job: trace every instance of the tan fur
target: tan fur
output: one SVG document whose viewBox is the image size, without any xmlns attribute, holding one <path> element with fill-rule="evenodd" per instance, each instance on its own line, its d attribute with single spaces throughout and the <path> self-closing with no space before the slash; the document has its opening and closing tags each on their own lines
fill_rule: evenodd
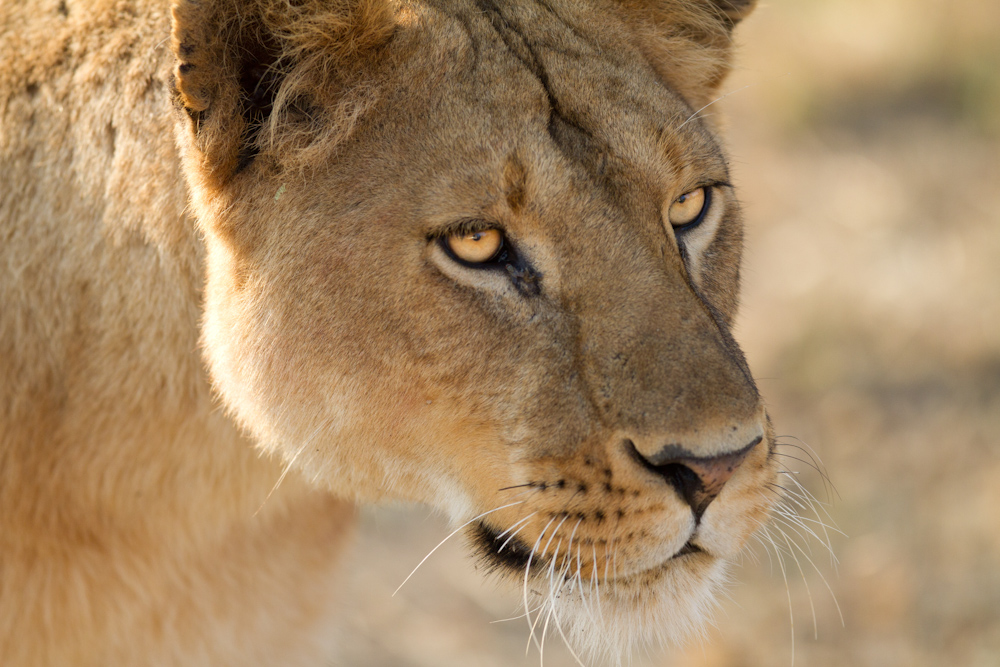
<svg viewBox="0 0 1000 667">
<path fill-rule="evenodd" d="M 728 66 L 730 30 L 753 3 L 729 0 L 434 2 L 230 0 L 195 2 L 55 1 L 0 4 L 0 652 L 4 665 L 324 664 L 336 611 L 336 559 L 350 532 L 354 503 L 398 498 L 436 505 L 460 524 L 484 514 L 470 529 L 513 534 L 535 561 L 531 573 L 499 571 L 524 590 L 528 606 L 548 605 L 572 639 L 594 650 L 623 651 L 647 634 L 675 638 L 697 626 L 725 567 L 770 510 L 775 469 L 770 428 L 746 365 L 728 330 L 736 310 L 741 236 L 738 206 L 730 188 L 720 187 L 713 227 L 678 241 L 664 220 L 665 207 L 686 190 L 727 179 L 725 159 L 712 132 L 693 112 L 713 98 Z M 690 509 L 669 485 L 634 460 L 675 444 L 700 457 L 730 452 L 764 436 L 696 526 Z M 447 229 L 478 220 L 503 229 L 527 268 L 487 271 L 456 265 L 435 240 Z M 704 551 L 671 559 L 690 537 Z M 600 590 L 601 618 L 590 604 Z"/>
</svg>

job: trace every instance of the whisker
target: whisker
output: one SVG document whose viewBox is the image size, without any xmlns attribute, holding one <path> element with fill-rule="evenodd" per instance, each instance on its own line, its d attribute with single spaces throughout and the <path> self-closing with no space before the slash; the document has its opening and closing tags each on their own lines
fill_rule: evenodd
<svg viewBox="0 0 1000 667">
<path fill-rule="evenodd" d="M 827 525 L 820 513 L 821 508 L 823 513 L 830 522 L 835 525 L 836 523 L 825 506 L 816 499 L 814 495 L 793 478 L 790 478 L 798 491 L 798 497 L 808 502 L 811 511 L 819 522 L 827 544 L 831 543 L 829 535 L 826 526 Z M 838 564 L 835 556 L 831 561 L 832 566 L 836 569 Z"/>
<path fill-rule="evenodd" d="M 559 619 L 558 615 L 553 607 L 553 611 L 556 627 L 561 636 L 566 647 L 576 662 L 581 667 L 587 667 L 574 651 L 571 644 L 565 634 Z"/>
<path fill-rule="evenodd" d="M 830 538 L 830 531 L 845 534 L 832 524 L 833 520 L 825 506 L 794 477 L 784 470 L 786 479 L 790 480 L 790 488 L 777 484 L 769 484 L 770 490 L 778 489 L 782 490 L 783 499 L 772 511 L 772 521 L 784 540 L 790 556 L 795 560 L 805 587 L 813 620 L 814 638 L 818 639 L 818 625 L 814 601 L 803 566 L 796 552 L 800 553 L 818 575 L 833 601 L 842 625 L 845 619 L 830 583 L 804 548 L 780 528 L 779 524 L 786 526 L 801 537 L 808 535 L 824 546 L 830 555 L 832 564 L 836 568 L 837 560 Z M 822 464 L 812 451 L 793 444 L 779 443 L 780 446 L 794 447 L 804 453 L 813 462 L 785 453 L 778 453 L 785 458 L 809 465 L 823 477 L 825 490 L 837 493 Z M 816 519 L 802 515 L 799 511 L 812 513 Z M 822 534 L 822 538 L 811 526 L 816 526 Z M 794 640 L 793 636 L 792 663 L 794 666 Z M 780 558 L 780 554 L 776 547 L 776 555 Z M 830 523 L 825 520 L 823 514 L 829 519 Z"/>
<path fill-rule="evenodd" d="M 512 617 L 501 619 L 496 619 L 492 621 L 489 621 L 490 624 L 494 624 L 519 620 L 526 617 L 528 612 L 526 612 Z M 541 604 L 530 612 L 532 613 L 542 608 L 543 604 Z"/>
<path fill-rule="evenodd" d="M 840 495 L 828 474 L 825 474 L 826 467 L 818 453 L 804 441 L 794 436 L 783 436 L 775 439 L 778 446 L 795 448 L 802 452 L 811 459 L 824 478 L 824 486 L 829 491 L 833 491 L 839 500 Z M 796 440 L 799 444 L 788 442 L 777 442 L 777 440 L 785 438 Z"/>
<path fill-rule="evenodd" d="M 571 553 L 572 548 L 573 540 L 578 529 L 583 520 L 582 518 L 577 521 L 571 533 L 567 547 L 567 553 Z"/>
<path fill-rule="evenodd" d="M 483 513 L 477 516 L 458 527 L 429 552 L 416 566 L 393 593 L 393 598 L 396 594 L 431 555 L 445 543 L 464 528 L 483 517 L 501 510 L 524 503 L 526 501 L 518 501 L 494 509 Z"/>
<path fill-rule="evenodd" d="M 540 606 L 535 610 L 539 612 L 532 624 L 531 622 L 529 641 L 526 647 L 525 655 L 527 655 L 530 649 L 531 644 L 534 643 L 540 654 L 542 653 L 544 644 L 544 630 L 542 633 L 541 644 L 536 636 L 535 638 L 535 630 L 537 626 L 541 621 L 544 613 L 544 609 L 548 606 L 548 600 L 542 602 Z M 528 618 L 530 623 L 530 615 Z"/>
<path fill-rule="evenodd" d="M 751 83 L 738 89 L 731 91 L 716 98 L 703 106 L 690 115 L 690 116 L 673 131 L 676 132 L 683 128 L 689 122 L 697 117 L 705 109 L 735 94 L 754 86 L 755 84 Z"/>
<path fill-rule="evenodd" d="M 502 552 L 509 542 L 522 530 L 527 527 L 527 523 L 525 525 L 513 532 L 501 546 L 497 551 L 497 553 Z M 529 518 L 537 513 L 534 513 L 525 519 Z"/>
<path fill-rule="evenodd" d="M 605 542 L 605 565 L 604 580 L 607 587 L 609 581 L 608 574 L 608 570 L 610 563 L 609 544 Z"/>
<path fill-rule="evenodd" d="M 812 537 L 818 542 L 825 547 L 835 561 L 837 560 L 836 556 L 833 550 L 832 544 L 822 538 L 813 530 L 804 523 L 804 521 L 810 521 L 814 523 L 818 523 L 825 528 L 825 524 L 816 521 L 807 517 L 802 517 L 796 514 L 787 513 L 778 508 L 776 509 L 777 515 L 776 520 L 780 521 L 793 530 L 802 537 L 806 537 L 798 530 L 800 529 Z M 844 536 L 844 533 L 835 527 L 830 529 Z M 828 535 L 824 530 L 824 535 L 828 537 Z"/>
<path fill-rule="evenodd" d="M 533 558 L 540 543 L 545 533 L 555 520 L 553 516 L 542 530 L 531 550 L 525 568 L 525 573 L 523 583 L 523 604 L 526 611 L 526 618 L 530 628 L 530 633 L 528 642 L 526 646 L 525 655 L 529 652 L 532 641 L 539 645 L 534 633 L 538 618 L 533 625 L 531 618 L 528 601 L 528 590 L 527 585 Z"/>
<path fill-rule="evenodd" d="M 811 592 L 805 573 L 797 556 L 792 548 L 792 542 L 788 536 L 781 528 L 776 526 L 776 529 L 789 547 L 789 553 L 796 564 L 800 572 L 800 576 L 803 582 L 806 592 L 811 611 L 814 629 L 814 639 L 818 641 L 818 625 L 813 598 Z"/>
<path fill-rule="evenodd" d="M 777 509 L 790 513 L 786 515 L 782 515 L 792 517 L 797 521 L 808 522 L 823 526 L 847 538 L 847 534 L 835 526 L 830 525 L 822 521 L 808 517 L 804 517 L 791 511 L 790 508 L 784 508 L 778 505 Z"/>
<path fill-rule="evenodd" d="M 498 489 L 498 491 L 505 491 L 522 488 L 533 488 L 537 489 L 537 486 L 532 482 L 522 484 L 509 486 Z"/>
<path fill-rule="evenodd" d="M 557 525 L 545 546 L 540 555 L 544 557 L 548 550 L 548 547 L 551 545 L 552 541 L 565 521 L 568 519 L 568 515 L 563 517 L 559 524 Z"/>
<path fill-rule="evenodd" d="M 803 524 L 796 522 L 798 516 L 791 513 L 783 512 L 780 508 L 776 508 L 772 518 L 776 523 L 780 523 L 794 532 L 801 538 L 805 539 L 807 536 L 812 537 L 821 544 L 828 549 L 832 549 L 832 547 L 826 543 L 811 529 Z"/>
<path fill-rule="evenodd" d="M 762 531 L 767 537 L 774 549 L 775 556 L 779 566 L 786 588 L 786 594 L 788 603 L 790 623 L 791 651 L 791 665 L 794 667 L 795 655 L 794 615 L 791 597 L 791 594 L 784 562 L 777 544 L 775 542 L 767 526 L 765 526 Z"/>
<path fill-rule="evenodd" d="M 819 505 L 825 508 L 829 506 L 829 503 L 821 501 L 798 482 L 798 480 L 792 477 L 788 478 L 794 480 L 796 486 L 801 495 L 804 495 Z"/>
<path fill-rule="evenodd" d="M 771 483 L 767 486 L 781 490 L 786 504 L 790 503 L 803 511 L 810 512 L 816 515 L 822 525 L 827 525 L 819 514 L 815 505 L 816 501 L 804 495 L 800 491 L 801 485 L 793 478 L 788 478 L 795 484 L 796 488 L 789 488 L 776 483 Z M 823 511 L 831 521 L 833 521 L 828 512 Z"/>
<path fill-rule="evenodd" d="M 596 545 L 592 542 L 592 554 L 593 558 L 592 565 L 592 579 L 595 591 L 595 597 L 597 602 L 598 612 L 603 625 L 604 620 L 602 603 L 601 598 L 599 580 L 597 576 L 597 564 Z"/>
<path fill-rule="evenodd" d="M 321 423 L 296 451 L 290 460 L 285 465 L 279 477 L 267 495 L 253 515 L 253 518 L 257 516 L 282 483 L 298 458 L 316 439 L 325 425 Z"/>
<path fill-rule="evenodd" d="M 818 567 L 813 561 L 802 549 L 798 544 L 793 542 L 792 544 L 799 550 L 817 573 L 829 592 L 836 608 L 843 628 L 846 627 L 843 614 L 840 607 L 839 603 L 833 590 L 829 583 Z"/>
<path fill-rule="evenodd" d="M 549 623 L 552 617 L 554 610 L 554 606 L 550 604 L 542 630 L 541 635 L 541 644 L 539 649 L 540 655 L 540 667 L 544 667 L 544 647 Z"/>
<path fill-rule="evenodd" d="M 553 554 L 550 558 L 550 563 L 548 576 L 549 582 L 549 596 L 550 600 L 553 599 L 554 591 L 556 587 L 555 568 L 558 558 L 559 550 L 562 543 L 562 537 L 560 539 Z M 558 532 L 558 528 L 554 531 L 554 532 Z"/>
<path fill-rule="evenodd" d="M 752 537 L 760 544 L 764 550 L 764 553 L 767 555 L 769 563 L 769 571 L 773 576 L 774 570 L 774 561 L 771 556 L 771 551 L 768 547 L 767 543 L 765 543 L 758 533 Z"/>
<path fill-rule="evenodd" d="M 613 565 L 613 573 L 614 577 L 613 581 L 616 588 L 617 588 L 618 571 L 617 562 L 618 549 L 618 545 L 616 544 L 612 555 Z"/>
<path fill-rule="evenodd" d="M 813 469 L 824 479 L 824 483 L 828 483 L 832 484 L 826 471 L 821 468 L 812 461 L 786 453 L 775 451 L 775 456 L 779 456 L 800 462 Z"/>
<path fill-rule="evenodd" d="M 519 520 L 510 526 L 504 531 L 497 535 L 497 539 L 501 538 L 517 526 L 534 516 L 539 512 L 535 511 Z"/>
<path fill-rule="evenodd" d="M 740 551 L 741 555 L 745 554 L 748 559 L 750 559 L 754 566 L 759 567 L 761 563 L 756 553 L 752 549 L 750 544 L 748 543 Z"/>
</svg>

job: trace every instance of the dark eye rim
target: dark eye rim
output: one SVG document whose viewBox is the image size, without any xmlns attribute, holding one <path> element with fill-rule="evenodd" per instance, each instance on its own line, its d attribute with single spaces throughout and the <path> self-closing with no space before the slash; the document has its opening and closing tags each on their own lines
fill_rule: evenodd
<svg viewBox="0 0 1000 667">
<path fill-rule="evenodd" d="M 704 189 L 705 195 L 703 205 L 695 219 L 685 224 L 677 226 L 670 224 L 675 234 L 681 234 L 700 225 L 712 207 L 714 191 L 721 184 L 706 184 L 693 189 L 686 192 L 692 192 L 698 189 Z"/>
</svg>

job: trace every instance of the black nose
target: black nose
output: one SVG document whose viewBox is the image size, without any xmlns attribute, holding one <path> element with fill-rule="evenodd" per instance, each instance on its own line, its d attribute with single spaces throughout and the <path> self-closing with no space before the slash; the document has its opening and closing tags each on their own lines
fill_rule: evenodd
<svg viewBox="0 0 1000 667">
<path fill-rule="evenodd" d="M 703 457 L 695 456 L 679 445 L 668 445 L 652 456 L 642 456 L 631 441 L 628 442 L 628 449 L 642 466 L 656 473 L 669 483 L 693 510 L 696 520 L 700 518 L 710 503 L 715 499 L 746 457 L 762 440 L 762 436 L 758 436 L 749 444 L 738 450 L 714 456 Z"/>
</svg>

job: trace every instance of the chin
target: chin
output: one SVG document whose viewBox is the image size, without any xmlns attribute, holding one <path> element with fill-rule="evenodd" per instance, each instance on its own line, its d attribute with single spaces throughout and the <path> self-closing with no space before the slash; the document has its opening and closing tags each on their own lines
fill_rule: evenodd
<svg viewBox="0 0 1000 667">
<path fill-rule="evenodd" d="M 666 561 L 649 568 L 614 577 L 613 571 L 629 569 L 612 559 L 603 559 L 605 572 L 591 566 L 598 557 L 588 557 L 580 551 L 568 558 L 555 553 L 550 557 L 532 557 L 539 550 L 515 539 L 507 541 L 481 525 L 472 529 L 470 537 L 482 567 L 521 593 L 524 615 L 529 627 L 530 639 L 540 651 L 553 636 L 565 643 L 576 658 L 585 663 L 620 664 L 639 649 L 682 644 L 703 632 L 717 605 L 717 595 L 729 579 L 730 561 L 710 554 L 688 543 Z"/>
</svg>

